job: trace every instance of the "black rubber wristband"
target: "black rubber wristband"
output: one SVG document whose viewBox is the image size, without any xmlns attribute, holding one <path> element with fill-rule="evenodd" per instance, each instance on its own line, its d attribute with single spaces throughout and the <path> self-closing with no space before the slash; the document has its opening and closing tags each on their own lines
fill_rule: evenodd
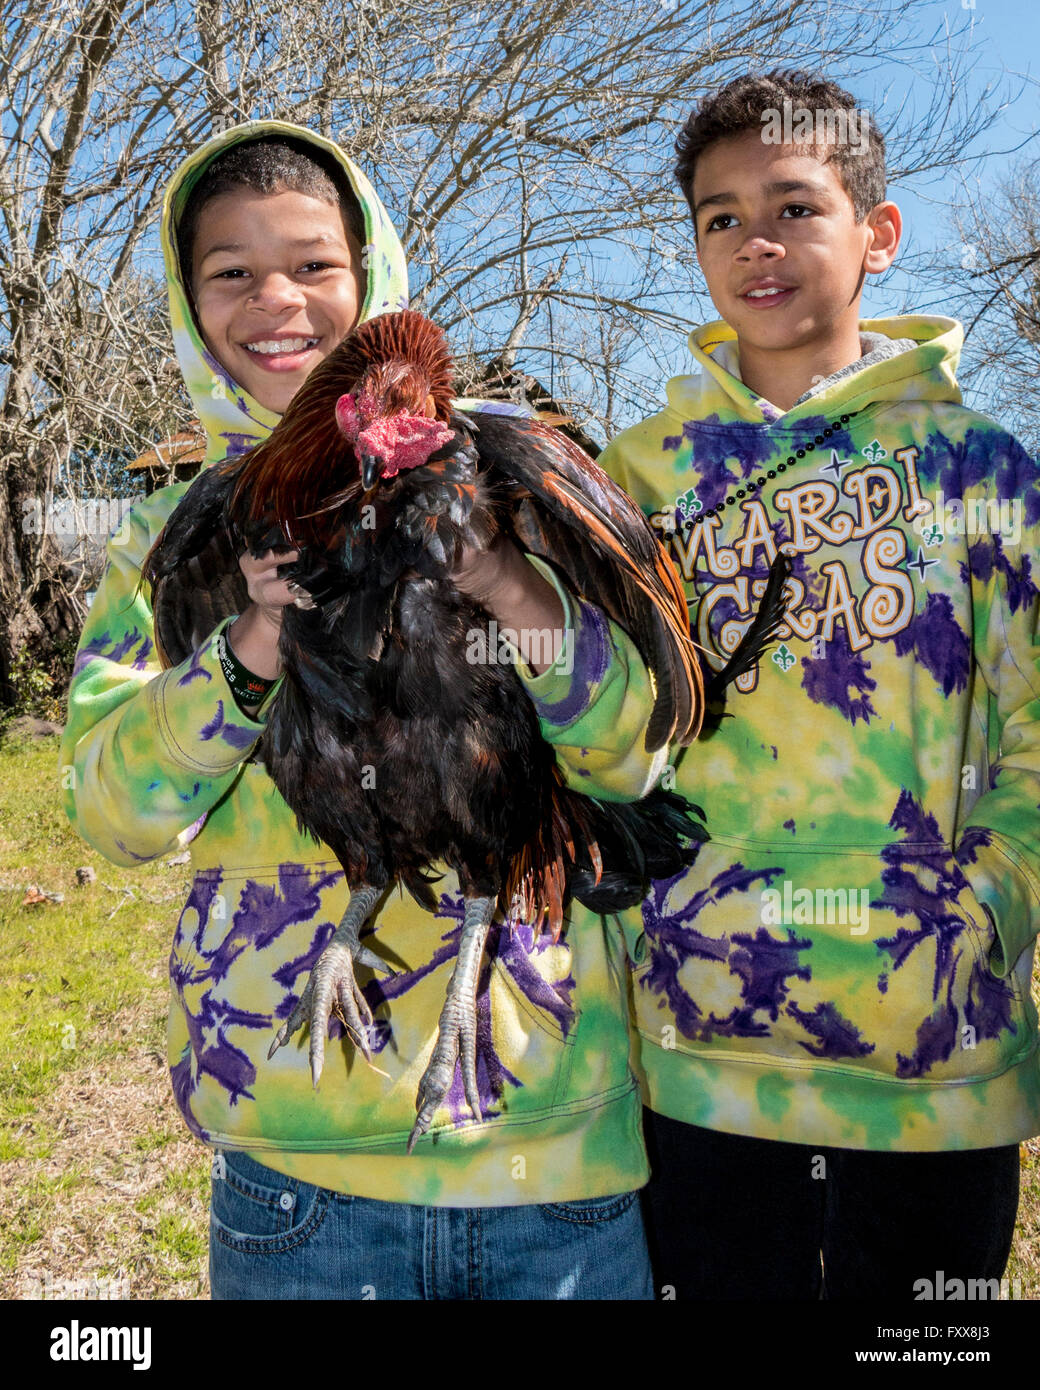
<svg viewBox="0 0 1040 1390">
<path fill-rule="evenodd" d="M 226 678 L 234 696 L 239 705 L 255 706 L 260 703 L 275 683 L 275 679 L 261 677 L 250 671 L 238 660 L 232 649 L 225 630 L 219 635 L 217 645 L 218 658 Z"/>
</svg>

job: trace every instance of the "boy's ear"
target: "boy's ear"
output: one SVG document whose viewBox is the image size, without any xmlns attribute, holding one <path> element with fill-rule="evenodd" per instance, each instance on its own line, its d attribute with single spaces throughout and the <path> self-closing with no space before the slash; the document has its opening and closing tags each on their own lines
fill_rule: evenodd
<svg viewBox="0 0 1040 1390">
<path fill-rule="evenodd" d="M 894 202 L 886 201 L 874 205 L 865 220 L 871 235 L 864 258 L 864 270 L 868 273 L 880 273 L 889 268 L 895 259 L 901 237 L 902 223 L 900 210 Z"/>
</svg>

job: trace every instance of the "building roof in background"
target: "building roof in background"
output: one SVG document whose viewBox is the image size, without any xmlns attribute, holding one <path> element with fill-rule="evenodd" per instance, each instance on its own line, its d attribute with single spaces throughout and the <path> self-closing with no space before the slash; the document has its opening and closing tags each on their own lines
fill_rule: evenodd
<svg viewBox="0 0 1040 1390">
<path fill-rule="evenodd" d="M 205 454 L 206 440 L 200 423 L 193 421 L 193 426 L 160 442 L 127 465 L 128 470 L 152 468 L 172 469 L 179 466 L 201 462 Z"/>
</svg>

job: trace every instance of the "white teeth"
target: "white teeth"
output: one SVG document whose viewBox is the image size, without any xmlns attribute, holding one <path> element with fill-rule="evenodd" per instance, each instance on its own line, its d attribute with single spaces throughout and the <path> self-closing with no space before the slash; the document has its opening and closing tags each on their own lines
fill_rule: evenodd
<svg viewBox="0 0 1040 1390">
<path fill-rule="evenodd" d="M 775 287 L 771 288 L 750 290 L 747 293 L 747 297 L 763 297 L 775 295 L 784 292 L 788 287 Z"/>
<path fill-rule="evenodd" d="M 319 339 L 298 337 L 268 340 L 244 345 L 248 351 L 270 355 L 297 352 L 316 345 Z"/>
</svg>

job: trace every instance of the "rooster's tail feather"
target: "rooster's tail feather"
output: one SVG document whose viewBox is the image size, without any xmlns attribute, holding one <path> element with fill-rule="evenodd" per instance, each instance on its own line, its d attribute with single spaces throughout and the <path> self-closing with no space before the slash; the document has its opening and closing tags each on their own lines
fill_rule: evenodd
<svg viewBox="0 0 1040 1390">
<path fill-rule="evenodd" d="M 584 905 L 599 914 L 610 913 L 638 904 L 645 897 L 651 881 L 674 877 L 694 864 L 702 843 L 709 839 L 702 810 L 674 792 L 658 789 L 640 801 L 628 804 L 593 802 L 592 821 L 603 865 L 602 875 L 598 880 L 593 867 L 578 862 L 570 878 L 570 893 Z"/>
</svg>

